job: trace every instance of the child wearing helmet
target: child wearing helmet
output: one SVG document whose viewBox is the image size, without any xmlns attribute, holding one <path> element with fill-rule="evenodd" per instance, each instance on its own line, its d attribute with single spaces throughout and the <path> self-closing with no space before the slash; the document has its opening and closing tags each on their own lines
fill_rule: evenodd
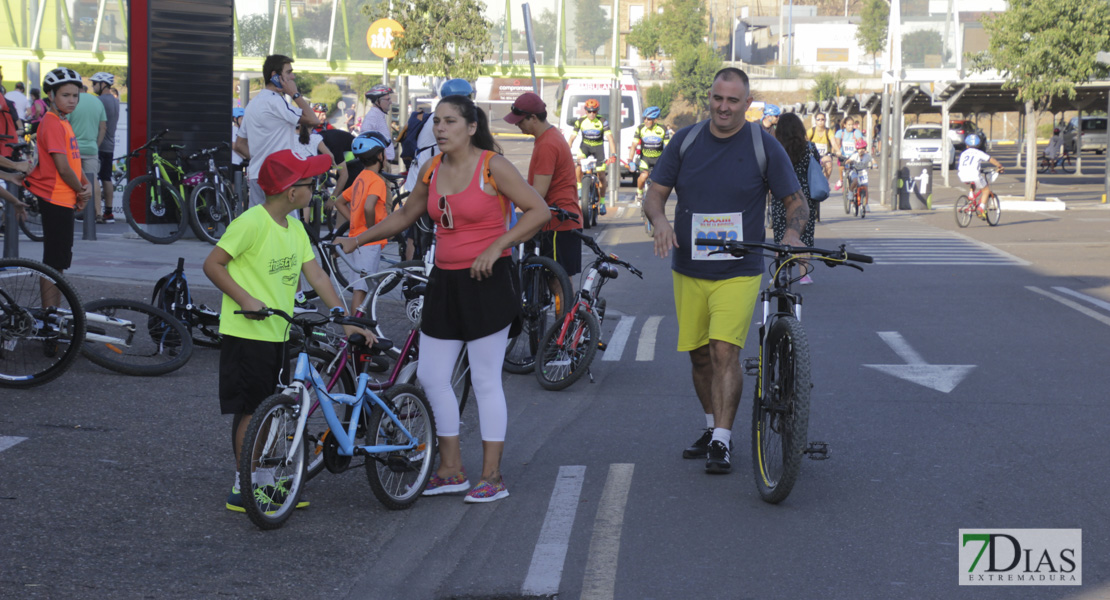
<svg viewBox="0 0 1110 600">
<path fill-rule="evenodd" d="M 81 169 L 81 156 L 73 129 L 64 117 L 73 112 L 79 100 L 82 82 L 80 75 L 70 68 L 56 68 L 45 75 L 42 88 L 50 101 L 50 108 L 39 125 L 37 139 L 39 162 L 26 179 L 25 186 L 39 199 L 43 229 L 43 263 L 61 272 L 71 267 L 75 212 L 83 209 L 92 195 L 92 187 Z M 43 306 L 57 306 L 61 295 L 56 288 L 43 289 Z"/>
<path fill-rule="evenodd" d="M 858 184 L 858 169 L 864 169 L 869 167 L 872 162 L 871 156 L 868 152 L 868 146 L 865 139 L 860 138 L 855 140 L 854 144 L 855 150 L 849 155 L 845 161 L 845 165 L 849 167 L 848 174 L 848 190 L 853 195 Z M 867 198 L 865 194 L 862 201 L 862 206 L 865 207 L 867 203 Z"/>
<path fill-rule="evenodd" d="M 606 215 L 607 177 L 600 175 L 605 172 L 607 164 L 615 162 L 618 152 L 612 133 L 607 123 L 599 117 L 600 103 L 596 98 L 588 98 L 583 105 L 586 114 L 575 121 L 573 131 L 568 143 L 573 151 L 575 147 L 574 141 L 581 132 L 582 138 L 577 152 L 582 159 L 592 155 L 596 160 L 596 167 L 601 185 L 601 196 L 599 204 L 599 214 Z M 581 165 L 576 162 L 576 178 L 580 189 L 582 174 Z M 606 138 L 609 143 L 610 150 L 608 160 L 605 155 L 604 146 Z"/>
<path fill-rule="evenodd" d="M 1003 165 L 980 149 L 982 141 L 978 134 L 968 134 L 964 141 L 967 147 L 960 155 L 959 160 L 957 174 L 962 183 L 968 184 L 973 193 L 977 189 L 982 190 L 980 196 L 984 201 L 979 204 L 979 217 L 985 216 L 985 200 L 990 197 L 991 192 L 988 183 L 980 170 L 982 163 L 988 162 L 997 167 L 999 172 L 1004 172 Z"/>
<path fill-rule="evenodd" d="M 643 124 L 635 130 L 630 150 L 629 163 L 638 167 L 639 171 L 637 182 L 636 201 L 641 202 L 646 181 L 668 142 L 670 138 L 666 128 L 659 124 L 657 120 L 661 114 L 659 107 L 653 106 L 646 109 L 643 114 L 644 120 Z M 636 155 L 638 151 L 641 156 L 638 165 L 636 161 Z"/>
<path fill-rule="evenodd" d="M 385 163 L 385 151 L 389 141 L 377 132 L 369 132 L 358 135 L 352 142 L 351 152 L 364 168 L 353 183 L 337 199 L 335 207 L 342 216 L 350 222 L 349 237 L 356 237 L 386 217 L 388 192 L 380 173 Z M 344 273 L 353 289 L 352 306 L 359 306 L 365 298 L 369 290 L 365 276 L 379 271 L 381 252 L 387 240 L 381 240 L 358 247 L 351 255 L 351 262 L 357 272 Z M 350 271 L 343 265 L 344 270 Z"/>
</svg>

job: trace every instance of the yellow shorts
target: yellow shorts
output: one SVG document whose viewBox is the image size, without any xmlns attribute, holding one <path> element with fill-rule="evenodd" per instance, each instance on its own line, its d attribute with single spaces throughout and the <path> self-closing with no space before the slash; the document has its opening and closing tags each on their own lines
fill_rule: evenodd
<svg viewBox="0 0 1110 600">
<path fill-rule="evenodd" d="M 708 280 L 689 277 L 672 271 L 676 311 L 679 328 L 677 350 L 687 352 L 708 345 L 710 338 L 742 347 L 749 330 L 760 289 L 761 276 L 745 276 L 722 280 Z"/>
</svg>

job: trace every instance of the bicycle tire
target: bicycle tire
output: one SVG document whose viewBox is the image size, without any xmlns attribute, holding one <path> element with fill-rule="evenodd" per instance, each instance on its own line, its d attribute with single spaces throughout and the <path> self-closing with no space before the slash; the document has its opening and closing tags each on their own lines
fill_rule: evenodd
<svg viewBox="0 0 1110 600">
<path fill-rule="evenodd" d="M 1049 158 L 1042 156 L 1038 163 L 1038 173 L 1047 173 L 1049 170 L 1051 165 L 1051 161 Z"/>
<path fill-rule="evenodd" d="M 962 228 L 966 228 L 970 223 L 972 217 L 970 207 L 969 208 L 970 201 L 968 197 L 965 195 L 958 198 L 954 206 L 955 218 L 958 225 Z"/>
<path fill-rule="evenodd" d="M 40 207 L 40 200 L 25 188 L 22 188 L 21 195 L 21 200 L 27 205 L 25 218 L 19 224 L 20 228 L 29 239 L 33 241 L 39 242 L 43 241 L 42 217 Z"/>
<path fill-rule="evenodd" d="M 104 322 L 94 319 L 86 318 L 87 335 L 81 353 L 95 364 L 126 375 L 139 376 L 161 375 L 177 370 L 186 364 L 192 355 L 193 343 L 187 327 L 170 313 L 148 304 L 127 299 L 109 298 L 91 301 L 83 305 L 86 315 L 95 314 L 112 318 L 113 322 Z M 97 335 L 116 339 L 110 340 L 94 339 Z"/>
<path fill-rule="evenodd" d="M 807 433 L 810 407 L 811 369 L 807 337 L 799 321 L 789 315 L 777 319 L 770 327 L 762 354 L 765 362 L 761 369 L 760 397 L 753 402 L 752 435 L 753 469 L 758 491 L 763 501 L 774 504 L 781 502 L 789 495 L 797 480 L 807 443 Z"/>
<path fill-rule="evenodd" d="M 571 282 L 562 266 L 549 257 L 532 255 L 525 258 L 520 268 L 522 332 L 510 340 L 503 363 L 504 370 L 514 374 L 525 374 L 535 371 L 535 357 L 538 352 L 549 321 L 560 322 L 571 304 Z M 561 294 L 554 294 L 550 288 L 551 281 L 557 281 L 561 290 Z"/>
<path fill-rule="evenodd" d="M 1001 211 L 999 198 L 992 192 L 986 202 L 985 213 L 987 222 L 991 226 L 997 226 L 1000 221 Z"/>
<path fill-rule="evenodd" d="M 584 229 L 589 229 L 592 227 L 590 219 L 591 206 L 590 199 L 591 195 L 589 190 L 594 189 L 593 176 L 587 174 L 582 177 L 580 192 L 580 207 L 582 215 L 582 224 Z"/>
<path fill-rule="evenodd" d="M 386 507 L 392 510 L 408 509 L 422 494 L 430 477 L 436 452 L 436 445 L 434 416 L 421 388 L 408 384 L 394 385 L 384 393 L 383 400 L 390 407 L 397 419 L 417 440 L 417 445 L 413 449 L 393 452 L 384 457 L 375 455 L 366 459 L 366 466 L 368 482 L 375 497 Z M 409 441 L 394 421 L 376 403 L 371 411 L 370 424 L 367 429 L 367 445 L 408 445 Z"/>
<path fill-rule="evenodd" d="M 535 373 L 540 385 L 545 389 L 553 391 L 563 390 L 582 377 L 590 365 L 597 351 L 597 345 L 600 338 L 600 326 L 595 316 L 586 309 L 580 309 L 572 316 L 561 344 L 558 338 L 563 328 L 561 323 L 557 324 L 549 329 L 543 338 L 541 359 L 536 362 Z"/>
<path fill-rule="evenodd" d="M 863 220 L 866 216 L 867 210 L 867 190 L 864 188 L 857 188 L 857 209 L 859 217 Z"/>
<path fill-rule="evenodd" d="M 156 244 L 169 244 L 179 239 L 186 231 L 188 216 L 182 208 L 184 203 L 178 196 L 176 190 L 167 182 L 148 173 L 129 181 L 122 194 L 123 211 L 128 224 L 141 238 Z M 145 207 L 152 206 L 151 211 L 158 216 L 169 214 L 176 209 L 178 213 L 178 223 L 138 224 L 132 211 L 132 201 L 138 201 L 139 206 Z M 142 194 L 136 198 L 132 197 L 137 193 Z"/>
<path fill-rule="evenodd" d="M 598 223 L 600 195 L 597 182 L 590 189 L 590 197 L 591 199 L 589 216 L 591 227 L 597 227 Z"/>
<path fill-rule="evenodd" d="M 65 373 L 76 358 L 85 337 L 86 321 L 80 298 L 70 283 L 56 270 L 38 261 L 16 258 L 2 258 L 0 262 L 0 387 L 27 388 L 47 383 Z M 59 304 L 52 310 L 43 307 L 41 284 L 44 280 L 60 292 Z M 63 326 L 53 329 L 46 327 L 47 323 Z"/>
<path fill-rule="evenodd" d="M 189 223 L 196 237 L 213 245 L 217 244 L 229 225 L 233 217 L 230 200 L 230 187 L 222 180 L 214 184 L 209 181 L 205 181 L 195 187 L 190 195 L 188 205 Z"/>
<path fill-rule="evenodd" d="M 1070 174 L 1074 172 L 1074 164 L 1071 156 L 1067 156 L 1062 158 L 1060 164 L 1060 168 L 1064 174 Z"/>
<path fill-rule="evenodd" d="M 252 415 L 240 450 L 239 469 L 240 492 L 245 511 L 252 522 L 260 529 L 269 530 L 280 528 L 293 512 L 303 487 L 306 456 L 303 444 L 296 448 L 292 446 L 297 427 L 300 398 L 284 392 L 271 395 L 265 399 Z M 283 495 L 274 493 L 279 484 L 283 489 Z"/>
<path fill-rule="evenodd" d="M 306 419 L 304 439 L 306 446 L 306 480 L 311 479 L 320 473 L 325 467 L 323 451 L 325 439 L 330 433 L 330 427 L 323 412 L 317 401 L 321 400 L 315 393 L 314 388 L 310 388 L 309 393 L 314 400 L 310 405 L 310 411 Z M 308 352 L 310 362 L 317 370 L 326 384 L 331 379 L 335 369 L 328 369 L 336 355 L 321 348 L 310 348 Z M 354 394 L 356 390 L 354 376 L 346 366 L 340 374 L 335 386 L 328 390 L 329 394 Z M 332 403 L 337 415 L 345 424 L 350 421 L 350 406 L 340 411 L 341 404 Z M 287 371 L 290 375 L 294 372 L 299 351 L 291 351 L 287 357 Z"/>
<path fill-rule="evenodd" d="M 423 304 L 423 296 L 414 294 L 411 290 L 411 285 L 405 285 L 397 274 L 387 273 L 379 281 L 371 293 L 369 304 L 369 315 L 376 323 L 374 334 L 399 343 L 387 352 L 395 358 L 401 354 L 399 344 L 410 330 L 418 324 Z M 407 270 L 420 275 L 424 275 L 424 262 L 415 260 L 399 263 L 392 268 Z"/>
</svg>

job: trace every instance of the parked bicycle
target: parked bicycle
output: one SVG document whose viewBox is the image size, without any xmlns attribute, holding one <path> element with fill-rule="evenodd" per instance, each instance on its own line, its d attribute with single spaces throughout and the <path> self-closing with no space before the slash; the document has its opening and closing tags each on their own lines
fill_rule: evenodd
<svg viewBox="0 0 1110 600">
<path fill-rule="evenodd" d="M 219 333 L 219 311 L 202 304 L 196 304 L 192 298 L 184 268 L 185 259 L 179 257 L 176 269 L 158 280 L 154 287 L 151 298 L 151 304 L 171 314 L 184 325 L 189 336 L 196 345 L 217 348 L 221 346 L 221 337 Z"/>
<path fill-rule="evenodd" d="M 601 338 L 601 325 L 605 316 L 606 301 L 601 295 L 601 290 L 607 281 L 618 276 L 617 266 L 622 267 L 642 279 L 643 273 L 616 255 L 604 252 L 591 236 L 573 231 L 598 256 L 583 273 L 583 281 L 576 296 L 576 301 L 561 321 L 557 321 L 546 333 L 540 345 L 540 353 L 535 365 L 535 374 L 542 387 L 549 390 L 563 390 L 587 373 L 593 382 L 590 365 L 598 350 L 605 350 L 605 345 Z"/>
<path fill-rule="evenodd" d="M 148 142 L 122 158 L 137 157 L 149 150 L 148 173 L 130 179 L 122 194 L 122 203 L 127 222 L 139 236 L 153 243 L 166 244 L 174 242 L 183 235 L 189 222 L 189 213 L 185 201 L 189 196 L 189 190 L 203 179 L 203 173 L 186 173 L 187 168 L 182 157 L 184 146 L 168 144 L 164 149 L 174 153 L 176 158 L 171 159 L 163 157 L 157 146 L 170 130 L 166 129 L 152 137 Z M 143 208 L 144 223 L 139 223 L 133 212 L 133 204 Z M 153 216 L 158 222 L 149 222 Z"/>
<path fill-rule="evenodd" d="M 698 239 L 700 247 L 721 247 L 710 254 L 728 253 L 738 258 L 765 250 L 773 253 L 768 271 L 771 276 L 759 299 L 764 311 L 758 332 L 759 355 L 742 360 L 745 374 L 756 378 L 751 427 L 753 470 L 758 491 L 762 499 L 769 503 L 779 503 L 788 496 L 797 480 L 803 455 L 819 461 L 828 458 L 828 445 L 823 442 L 808 442 L 808 431 L 811 387 L 811 366 L 808 339 L 801 323 L 802 296 L 792 291 L 792 286 L 808 273 L 815 262 L 823 262 L 831 267 L 844 265 L 863 270 L 857 263 L 872 263 L 871 257 L 846 251 L 843 244 L 836 250 L 807 247 L 793 247 L 772 243 L 709 239 Z"/>
<path fill-rule="evenodd" d="M 85 339 L 86 321 L 79 296 L 70 283 L 56 270 L 36 261 L 17 258 L 2 258 L 0 262 L 0 386 L 22 388 L 44 384 L 60 376 L 72 365 Z M 56 295 L 52 301 L 44 302 L 43 295 Z"/>
<path fill-rule="evenodd" d="M 22 203 L 26 205 L 24 218 L 19 223 L 19 227 L 30 240 L 39 242 L 43 241 L 42 219 L 39 199 L 25 187 L 20 186 L 15 194 Z M 23 142 L 5 144 L 13 150 L 10 159 L 14 162 L 20 162 L 32 158 L 34 148 L 31 144 Z M 5 225 L 3 213 L 0 213 L 0 229 Z M 0 208 L 4 204 L 0 202 Z M 11 136 L 0 136 L 2 138 Z"/>
<path fill-rule="evenodd" d="M 266 309 L 252 314 L 267 316 L 277 315 L 301 329 L 303 343 L 291 385 L 263 401 L 252 417 L 240 453 L 239 476 L 245 509 L 252 522 L 262 530 L 281 527 L 292 513 L 304 486 L 306 459 L 313 448 L 305 434 L 305 423 L 313 402 L 309 389 L 324 400 L 319 405 L 329 426 L 329 433 L 322 449 L 324 465 L 332 472 L 343 472 L 350 468 L 353 456 L 363 456 L 369 484 L 375 496 L 387 509 L 409 508 L 421 496 L 430 475 L 436 451 L 434 417 L 422 391 L 413 385 L 394 385 L 382 397 L 368 389 L 369 375 L 360 373 L 354 394 L 329 393 L 321 376 L 310 361 L 308 341 L 314 338 L 314 329 L 329 323 L 372 326 L 369 321 L 335 314 L 304 313 L 294 318 L 280 310 Z M 338 416 L 332 403 L 352 407 L 345 421 Z"/>
<path fill-rule="evenodd" d="M 961 228 L 969 226 L 974 214 L 987 221 L 990 226 L 996 226 L 1000 221 L 1001 209 L 999 200 L 996 194 L 992 191 L 989 198 L 983 199 L 983 190 L 977 190 L 973 182 L 970 186 L 971 190 L 958 198 L 954 206 L 956 222 Z M 986 166 L 981 166 L 980 171 L 991 184 L 997 179 L 999 173 L 994 167 Z"/>
<path fill-rule="evenodd" d="M 188 211 L 190 224 L 197 238 L 215 245 L 236 215 L 240 201 L 226 170 L 217 167 L 214 156 L 223 148 L 230 148 L 230 144 L 224 142 L 219 146 L 202 150 L 191 155 L 185 160 L 206 159 L 208 168 L 203 172 L 203 179 L 193 187 L 188 204 Z"/>
</svg>

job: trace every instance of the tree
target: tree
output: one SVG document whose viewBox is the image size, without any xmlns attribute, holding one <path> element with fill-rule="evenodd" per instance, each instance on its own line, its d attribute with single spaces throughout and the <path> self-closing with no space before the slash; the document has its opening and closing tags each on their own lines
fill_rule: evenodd
<svg viewBox="0 0 1110 600">
<path fill-rule="evenodd" d="M 1017 99 L 1025 103 L 1027 118 L 1026 149 L 1026 200 L 1034 200 L 1036 190 L 1036 149 L 1035 142 L 1036 110 L 1043 111 L 1052 97 L 1076 98 L 1076 83 L 1106 76 L 1106 67 L 1096 62 L 1096 52 L 1110 48 L 1110 6 L 1103 0 L 1008 0 L 1006 12 L 984 16 L 982 22 L 989 37 L 988 49 L 972 57 L 973 69 L 977 71 L 996 70 L 1004 81 L 1003 88 L 1016 90 Z"/>
<path fill-rule="evenodd" d="M 874 73 L 877 55 L 885 48 L 888 31 L 890 7 L 885 0 L 868 0 L 863 8 L 861 16 L 862 20 L 857 30 L 856 39 L 859 45 L 864 51 L 872 56 L 872 64 Z"/>
<path fill-rule="evenodd" d="M 658 13 L 650 13 L 632 28 L 626 38 L 628 43 L 637 50 L 642 57 L 657 58 L 662 51 L 663 27 L 663 16 Z"/>
<path fill-rule="evenodd" d="M 703 4 L 703 0 L 668 0 L 663 9 L 661 24 L 662 33 L 660 44 L 665 54 L 676 58 L 682 50 L 705 45 L 704 38 L 707 34 L 706 15 Z"/>
<path fill-rule="evenodd" d="M 672 73 L 677 92 L 683 96 L 686 100 L 698 108 L 699 112 L 707 106 L 706 99 L 713 82 L 714 75 L 722 68 L 722 61 L 719 55 L 704 43 L 682 49 L 675 57 Z"/>
<path fill-rule="evenodd" d="M 933 56 L 941 58 L 942 63 L 951 58 L 951 51 L 945 48 L 941 34 L 934 30 L 919 30 L 902 36 L 902 57 L 903 65 L 910 67 L 940 67 L 942 64 L 929 64 L 928 57 Z"/>
<path fill-rule="evenodd" d="M 538 17 L 533 20 L 533 34 L 537 53 L 542 51 L 546 62 L 553 64 L 556 51 L 558 35 L 559 35 L 557 16 L 552 10 L 545 8 Z"/>
<path fill-rule="evenodd" d="M 601 9 L 600 0 L 578 0 L 575 22 L 576 37 L 579 49 L 591 54 L 595 65 L 597 50 L 611 37 L 611 22 Z"/>
<path fill-rule="evenodd" d="M 409 74 L 471 79 L 478 78 L 482 62 L 494 51 L 490 36 L 491 23 L 483 16 L 485 6 L 478 0 L 408 0 L 393 2 L 393 11 L 389 16 L 405 26 L 404 34 L 393 39 L 393 46 L 398 55 L 392 59 L 393 67 Z M 364 7 L 364 13 L 372 21 L 386 16 L 389 10 L 387 2 Z"/>
<path fill-rule="evenodd" d="M 817 74 L 814 78 L 814 86 L 810 91 L 810 95 L 812 100 L 819 102 L 840 96 L 846 82 L 840 71 L 836 72 L 825 72 Z"/>
</svg>

